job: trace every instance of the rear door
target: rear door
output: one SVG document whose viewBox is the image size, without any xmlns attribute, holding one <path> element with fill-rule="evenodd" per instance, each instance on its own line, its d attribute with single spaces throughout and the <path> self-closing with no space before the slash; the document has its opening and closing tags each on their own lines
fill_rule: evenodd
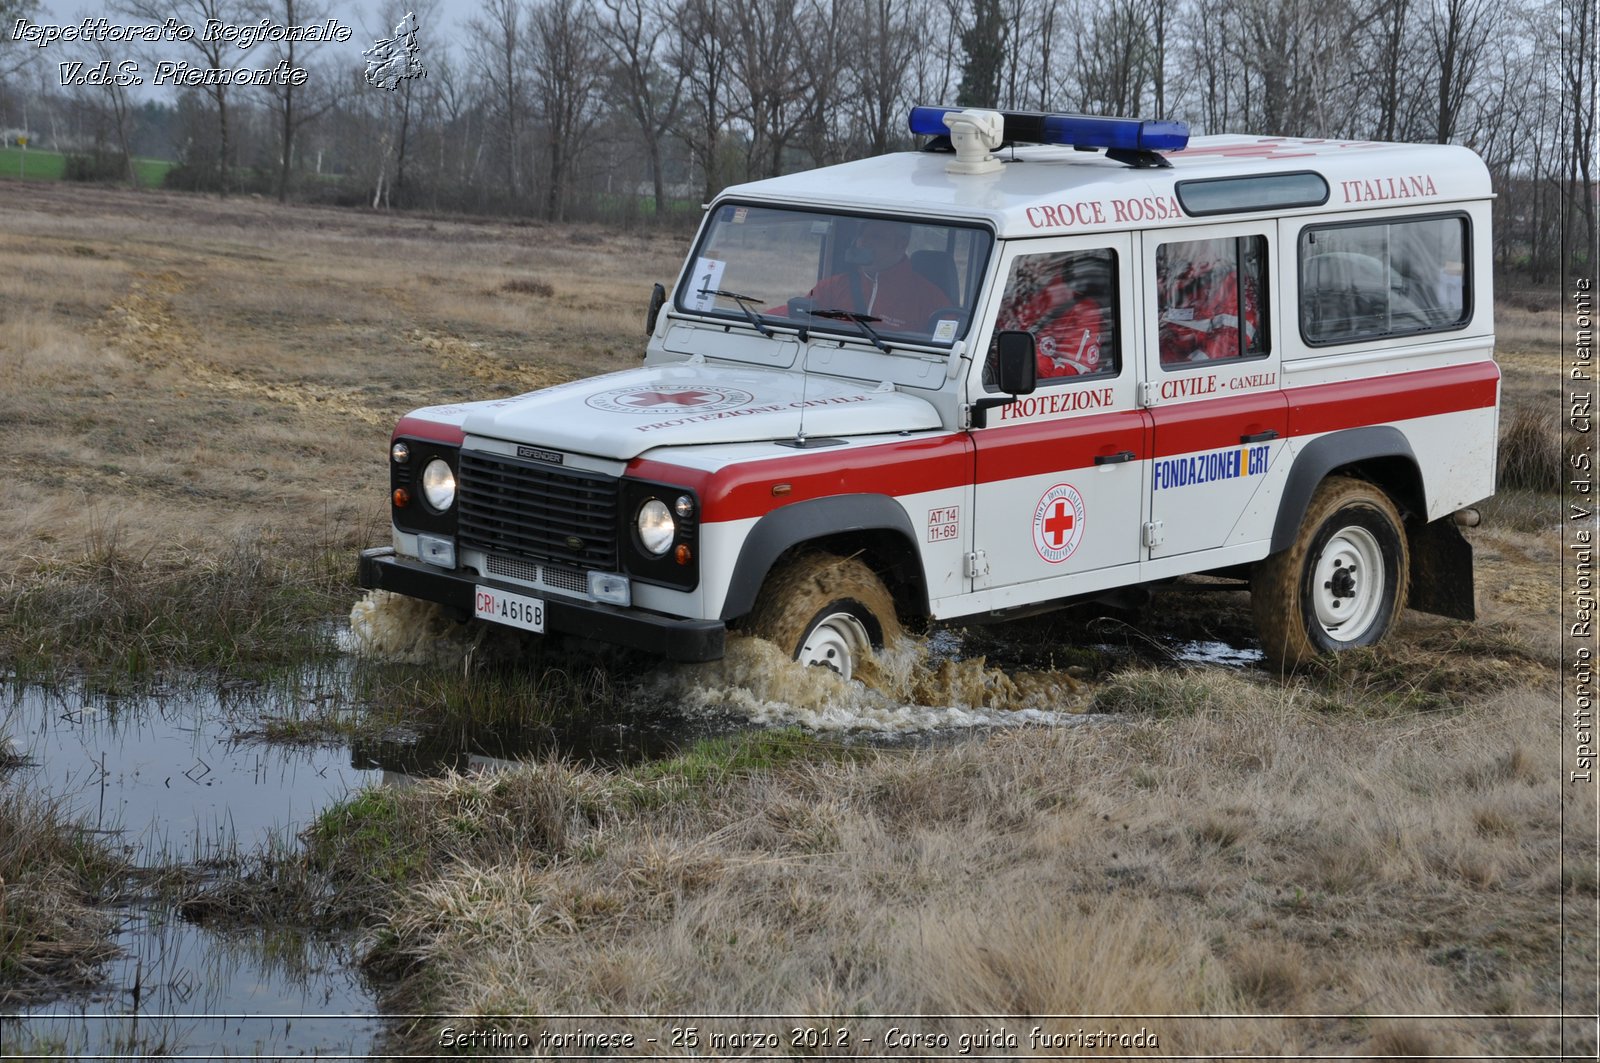
<svg viewBox="0 0 1600 1063">
<path fill-rule="evenodd" d="M 1150 523 L 1144 537 L 1152 560 L 1270 537 L 1270 522 L 1245 517 L 1273 462 L 1283 451 L 1287 427 L 1287 402 L 1280 383 L 1279 300 L 1269 280 L 1276 276 L 1276 225 L 1269 220 L 1143 233 L 1143 331 L 1148 340 L 1143 356 L 1146 377 L 1141 396 L 1153 422 L 1153 456 L 1150 479 Z"/>
</svg>

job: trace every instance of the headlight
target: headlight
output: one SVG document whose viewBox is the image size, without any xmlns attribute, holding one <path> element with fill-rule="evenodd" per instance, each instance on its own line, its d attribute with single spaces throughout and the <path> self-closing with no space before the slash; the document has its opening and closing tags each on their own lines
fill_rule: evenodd
<svg viewBox="0 0 1600 1063">
<path fill-rule="evenodd" d="M 435 458 L 424 468 L 421 480 L 424 497 L 432 508 L 442 512 L 448 510 L 454 503 L 456 492 L 456 479 L 448 463 L 444 459 Z"/>
<path fill-rule="evenodd" d="M 646 551 L 653 556 L 660 557 L 669 550 L 676 534 L 676 526 L 671 513 L 665 503 L 657 499 L 649 499 L 639 510 L 636 521 L 637 529 L 640 541 Z"/>
</svg>

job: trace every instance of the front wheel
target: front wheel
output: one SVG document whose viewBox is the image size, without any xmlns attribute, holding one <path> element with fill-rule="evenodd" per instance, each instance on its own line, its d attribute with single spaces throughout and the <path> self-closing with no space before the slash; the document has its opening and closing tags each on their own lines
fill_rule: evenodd
<svg viewBox="0 0 1600 1063">
<path fill-rule="evenodd" d="M 1251 580 L 1252 608 L 1267 661 L 1282 671 L 1292 670 L 1323 653 L 1376 644 L 1382 639 L 1405 606 L 1409 565 L 1407 540 L 1401 518 L 1387 496 L 1367 482 L 1345 477 L 1330 477 L 1314 493 L 1293 545 L 1257 564 Z"/>
<path fill-rule="evenodd" d="M 901 633 L 892 597 L 879 577 L 860 559 L 809 553 L 781 564 L 770 573 L 745 627 L 751 633 L 772 642 L 802 664 L 828 668 L 847 680 L 856 676 L 875 651 Z"/>
</svg>

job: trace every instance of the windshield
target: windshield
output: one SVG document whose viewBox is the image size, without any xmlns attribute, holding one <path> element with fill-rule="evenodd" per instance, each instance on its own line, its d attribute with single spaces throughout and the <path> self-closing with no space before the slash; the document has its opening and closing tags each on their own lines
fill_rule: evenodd
<svg viewBox="0 0 1600 1063">
<path fill-rule="evenodd" d="M 721 316 L 760 327 L 785 326 L 853 336 L 886 349 L 893 342 L 947 346 L 966 333 L 992 241 L 991 233 L 979 227 L 750 205 L 722 204 L 715 211 L 676 298 L 680 310 Z"/>
</svg>

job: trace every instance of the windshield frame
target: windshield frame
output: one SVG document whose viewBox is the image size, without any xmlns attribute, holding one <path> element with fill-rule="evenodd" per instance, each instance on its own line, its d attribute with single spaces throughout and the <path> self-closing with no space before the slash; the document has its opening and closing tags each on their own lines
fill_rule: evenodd
<svg viewBox="0 0 1600 1063">
<path fill-rule="evenodd" d="M 966 301 L 963 317 L 951 339 L 935 339 L 929 334 L 886 329 L 876 319 L 868 317 L 868 328 L 879 333 L 891 349 L 945 355 L 979 329 L 978 314 L 999 240 L 992 224 L 984 219 L 919 215 L 791 201 L 777 202 L 752 198 L 732 197 L 712 202 L 674 291 L 672 305 L 676 315 L 709 319 L 721 325 L 755 330 L 754 324 L 738 305 L 701 309 L 686 302 L 692 294 L 697 264 L 719 223 L 718 215 L 725 207 L 747 208 L 861 222 L 884 221 L 970 232 L 978 238 L 968 270 L 968 280 L 961 295 Z M 836 319 L 808 316 L 803 320 L 757 311 L 760 323 L 782 335 L 826 335 L 828 340 L 874 346 L 873 337 L 849 316 Z M 768 306 L 775 302 L 770 293 L 757 293 Z M 712 286 L 726 288 L 726 281 Z"/>
</svg>

